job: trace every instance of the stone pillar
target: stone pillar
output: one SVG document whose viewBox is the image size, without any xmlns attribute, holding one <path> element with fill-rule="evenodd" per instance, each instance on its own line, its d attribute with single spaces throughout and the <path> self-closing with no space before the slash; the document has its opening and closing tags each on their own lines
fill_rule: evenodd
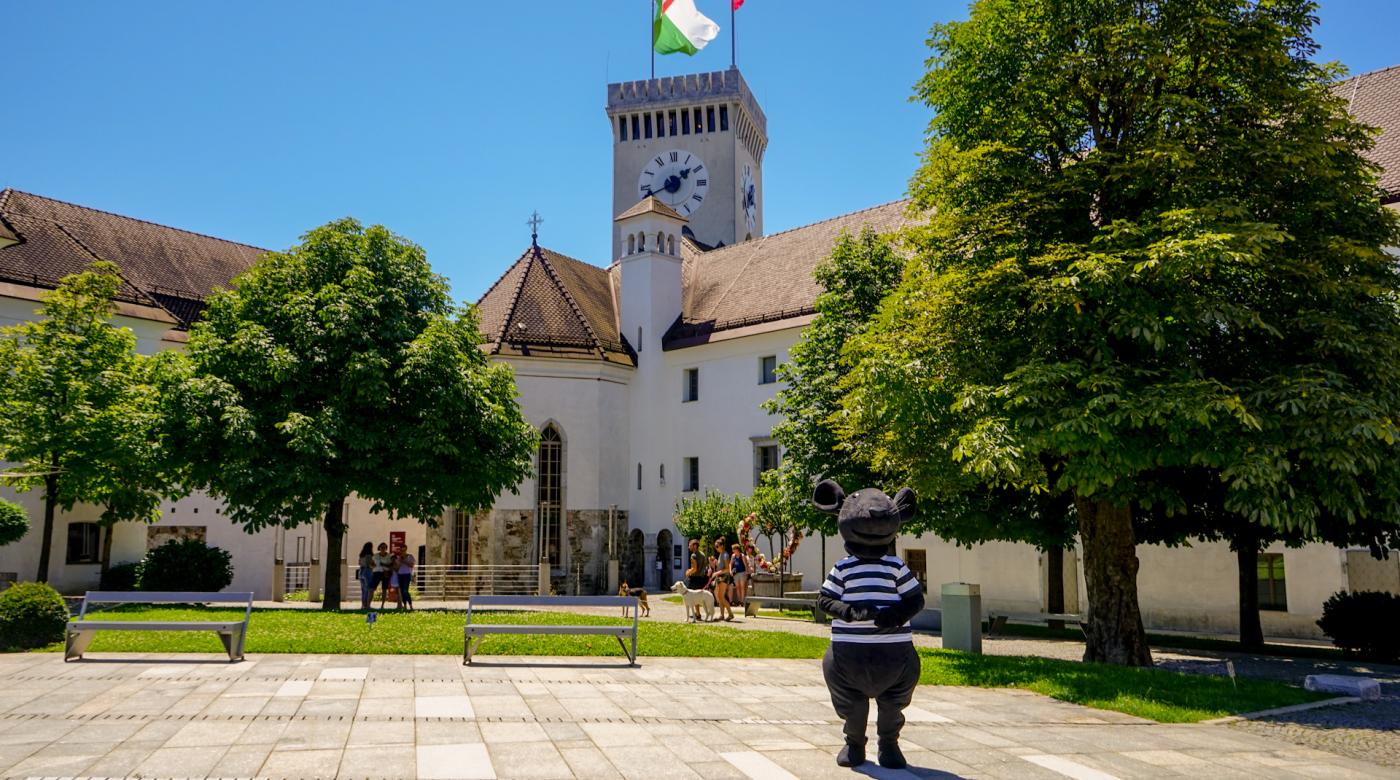
<svg viewBox="0 0 1400 780">
<path fill-rule="evenodd" d="M 550 587 L 551 583 L 550 574 L 550 565 L 547 561 L 541 561 L 538 565 L 538 581 L 539 595 L 546 596 L 550 594 Z"/>
<path fill-rule="evenodd" d="M 276 559 L 273 565 L 272 574 L 273 578 L 271 596 L 273 602 L 283 602 L 285 598 L 285 563 L 280 559 Z"/>
<path fill-rule="evenodd" d="M 308 583 L 308 602 L 317 602 L 321 601 L 322 566 L 320 561 L 313 559 L 310 564 L 309 568 Z"/>
<path fill-rule="evenodd" d="M 607 561 L 607 588 L 606 595 L 617 594 L 620 585 L 619 562 L 615 557 Z"/>
</svg>

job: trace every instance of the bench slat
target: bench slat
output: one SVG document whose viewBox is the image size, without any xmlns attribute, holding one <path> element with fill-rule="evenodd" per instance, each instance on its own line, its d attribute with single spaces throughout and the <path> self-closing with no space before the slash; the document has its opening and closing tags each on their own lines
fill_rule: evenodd
<svg viewBox="0 0 1400 780">
<path fill-rule="evenodd" d="M 205 630 L 223 631 L 241 629 L 244 625 L 243 621 L 229 622 L 171 622 L 82 620 L 68 622 L 68 630 L 90 631 L 101 630 L 138 630 L 161 631 Z"/>
<path fill-rule="evenodd" d="M 488 634 L 492 633 L 511 634 L 603 634 L 632 635 L 632 628 L 628 626 L 564 625 L 529 625 L 507 624 L 473 624 L 465 627 L 466 632 L 470 634 Z"/>
<path fill-rule="evenodd" d="M 250 592 L 166 592 L 120 591 L 107 592 L 101 591 L 88 591 L 83 598 L 88 603 L 149 603 L 153 604 L 164 603 L 228 603 L 251 604 L 254 594 Z"/>
<path fill-rule="evenodd" d="M 562 606 L 581 606 L 614 607 L 636 604 L 637 598 L 629 596 L 531 596 L 509 595 L 473 595 L 468 598 L 469 604 L 479 607 L 490 606 L 537 606 L 541 607 Z"/>
</svg>

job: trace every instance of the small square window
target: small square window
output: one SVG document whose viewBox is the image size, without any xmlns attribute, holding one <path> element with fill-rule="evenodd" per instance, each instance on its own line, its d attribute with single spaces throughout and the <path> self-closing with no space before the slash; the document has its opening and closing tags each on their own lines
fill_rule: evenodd
<svg viewBox="0 0 1400 780">
<path fill-rule="evenodd" d="M 683 463 L 684 467 L 684 478 L 683 491 L 688 492 L 698 491 L 700 483 L 699 462 L 698 457 L 689 457 L 684 459 Z"/>
<path fill-rule="evenodd" d="M 766 384 L 777 383 L 776 372 L 777 361 L 776 356 L 765 356 L 760 358 L 759 375 L 759 384 Z"/>
<path fill-rule="evenodd" d="M 691 402 L 698 401 L 699 397 L 698 374 L 698 368 L 691 368 L 683 370 L 683 402 Z"/>
<path fill-rule="evenodd" d="M 100 530 L 96 523 L 79 522 L 69 524 L 67 528 L 67 539 L 66 562 L 70 564 L 89 564 L 99 562 L 99 552 Z"/>
<path fill-rule="evenodd" d="M 1287 611 L 1286 586 L 1284 571 L 1284 555 L 1277 553 L 1264 553 L 1259 555 L 1257 565 L 1259 604 L 1260 610 Z"/>
</svg>

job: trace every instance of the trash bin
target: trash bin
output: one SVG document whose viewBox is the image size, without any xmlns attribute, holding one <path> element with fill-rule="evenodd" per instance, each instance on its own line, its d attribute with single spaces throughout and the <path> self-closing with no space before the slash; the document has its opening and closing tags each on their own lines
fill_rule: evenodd
<svg viewBox="0 0 1400 780">
<path fill-rule="evenodd" d="M 956 582 L 941 584 L 942 648 L 981 654 L 981 619 L 980 588 L 978 584 Z"/>
</svg>

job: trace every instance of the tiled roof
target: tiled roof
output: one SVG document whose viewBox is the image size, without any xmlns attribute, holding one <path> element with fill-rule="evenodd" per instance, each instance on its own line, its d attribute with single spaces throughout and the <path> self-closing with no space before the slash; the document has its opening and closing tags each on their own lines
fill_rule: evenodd
<svg viewBox="0 0 1400 780">
<path fill-rule="evenodd" d="M 867 226 L 879 233 L 892 232 L 908 222 L 908 201 L 901 200 L 835 217 L 831 219 L 703 253 L 684 242 L 683 284 L 684 288 L 683 319 L 667 336 L 668 347 L 694 342 L 695 337 L 715 331 L 802 316 L 811 313 L 820 288 L 814 277 L 815 266 L 827 257 L 841 232 L 858 233 Z"/>
<path fill-rule="evenodd" d="M 1386 200 L 1390 202 L 1400 200 L 1400 65 L 1356 76 L 1339 83 L 1335 86 L 1336 94 L 1349 101 L 1350 112 L 1359 122 L 1380 128 L 1380 133 L 1374 147 L 1366 156 L 1382 168 L 1380 185 L 1387 194 Z"/>
<path fill-rule="evenodd" d="M 651 213 L 661 214 L 682 221 L 687 219 L 653 195 L 643 199 L 616 217 L 614 221 L 619 221 L 633 217 Z"/>
<path fill-rule="evenodd" d="M 165 309 L 187 327 L 203 308 L 203 299 L 217 287 L 227 287 L 233 278 L 250 267 L 266 250 L 14 190 L 0 191 L 0 217 L 20 235 L 21 243 L 0 250 L 0 279 L 43 287 L 54 287 L 64 276 L 82 271 L 98 258 L 116 263 L 125 281 L 118 298 Z"/>
<path fill-rule="evenodd" d="M 493 354 L 557 357 L 598 360 L 631 365 L 635 362 L 630 349 L 618 333 L 615 299 L 609 271 L 537 246 L 532 246 L 507 270 L 478 303 L 481 329 Z"/>
</svg>

